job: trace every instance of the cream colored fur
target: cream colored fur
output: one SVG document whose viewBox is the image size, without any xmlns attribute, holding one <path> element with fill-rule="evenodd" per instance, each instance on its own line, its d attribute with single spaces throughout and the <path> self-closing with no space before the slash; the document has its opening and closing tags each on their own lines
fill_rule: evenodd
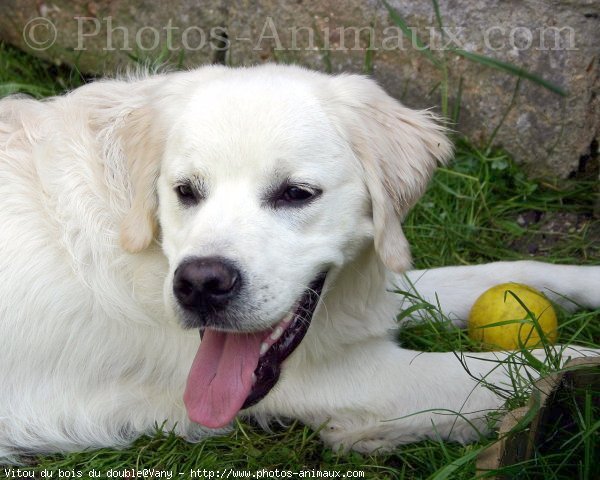
<svg viewBox="0 0 600 480">
<path fill-rule="evenodd" d="M 248 311 L 238 313 L 249 330 L 273 325 L 289 310 L 316 273 L 326 268 L 330 273 L 306 338 L 284 365 L 281 379 L 267 397 L 245 413 L 265 422 L 274 417 L 293 417 L 316 427 L 326 424 L 321 434 L 330 446 L 370 451 L 435 436 L 466 442 L 486 432 L 485 412 L 500 407 L 503 401 L 475 380 L 481 377 L 498 384 L 508 382 L 505 369 L 487 361 L 507 354 L 480 354 L 467 357 L 471 376 L 452 353 L 420 353 L 398 347 L 393 340 L 396 314 L 411 301 L 389 291 L 396 286 L 412 288 L 400 273 L 410 269 L 410 251 L 399 222 L 422 193 L 436 165 L 451 157 L 451 145 L 431 113 L 411 110 L 396 102 L 371 80 L 355 75 L 328 76 L 294 67 L 268 66 L 249 69 L 214 67 L 137 79 L 97 81 L 69 94 L 42 102 L 13 97 L 0 101 L 0 439 L 0 459 L 13 461 L 21 453 L 55 452 L 124 445 L 161 424 L 194 441 L 210 432 L 188 421 L 182 399 L 187 375 L 199 342 L 198 333 L 181 328 L 171 286 L 174 269 L 188 255 L 222 255 L 242 264 L 250 279 Z M 419 293 L 462 321 L 475 298 L 487 287 L 503 281 L 524 281 L 548 292 L 569 295 L 582 306 L 599 307 L 600 268 L 518 262 L 407 273 Z M 270 184 L 288 176 L 318 184 L 324 193 L 308 207 L 284 212 L 267 207 L 261 199 Z M 176 179 L 191 176 L 203 179 L 209 188 L 205 200 L 195 209 L 181 209 L 172 188 Z"/>
</svg>

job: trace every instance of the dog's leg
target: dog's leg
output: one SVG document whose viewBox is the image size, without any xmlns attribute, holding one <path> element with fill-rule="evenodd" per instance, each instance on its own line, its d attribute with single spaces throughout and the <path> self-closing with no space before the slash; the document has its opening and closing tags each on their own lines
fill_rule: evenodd
<svg viewBox="0 0 600 480">
<path fill-rule="evenodd" d="M 473 353 L 425 353 L 401 349 L 390 340 L 381 339 L 362 342 L 335 355 L 312 365 L 304 361 L 302 370 L 292 369 L 267 398 L 257 405 L 255 412 L 294 418 L 321 429 L 320 433 L 324 440 L 335 448 L 352 449 L 365 452 L 390 449 L 399 444 L 408 443 L 430 438 L 466 442 L 475 440 L 489 431 L 487 414 L 502 407 L 505 397 L 514 393 L 511 378 L 522 378 L 517 384 L 530 384 L 529 374 L 536 377 L 536 372 L 527 372 L 520 355 L 503 352 Z M 582 348 L 566 348 L 562 359 L 599 353 Z M 533 352 L 541 361 L 546 356 L 543 350 Z"/>
<path fill-rule="evenodd" d="M 425 270 L 408 271 L 406 275 L 397 277 L 398 286 L 400 290 L 416 293 L 418 297 L 434 305 L 439 304 L 443 313 L 460 324 L 464 322 L 474 302 L 480 294 L 494 285 L 506 282 L 524 283 L 543 292 L 554 302 L 569 310 L 580 308 L 600 308 L 600 266 L 582 266 L 556 265 L 532 261 L 518 261 L 516 262 L 500 262 L 480 265 L 447 267 Z M 402 306 L 404 309 L 422 300 L 407 296 Z M 414 321 L 419 319 L 419 315 L 414 315 Z"/>
</svg>

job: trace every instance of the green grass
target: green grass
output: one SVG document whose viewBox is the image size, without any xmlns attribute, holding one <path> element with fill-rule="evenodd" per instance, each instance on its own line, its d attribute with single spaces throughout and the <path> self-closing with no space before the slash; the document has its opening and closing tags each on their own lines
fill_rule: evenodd
<svg viewBox="0 0 600 480">
<path fill-rule="evenodd" d="M 465 139 L 457 139 L 456 157 L 451 166 L 438 171 L 427 193 L 405 221 L 405 231 L 412 244 L 415 264 L 421 268 L 436 266 L 529 258 L 528 252 L 531 245 L 542 245 L 536 253 L 548 262 L 599 264 L 598 223 L 592 220 L 595 184 L 583 182 L 534 181 L 528 179 L 502 151 L 480 150 Z M 494 439 L 485 439 L 468 446 L 432 441 L 422 442 L 400 447 L 392 453 L 368 456 L 355 453 L 338 455 L 322 445 L 317 432 L 297 423 L 265 432 L 247 423 L 239 423 L 232 433 L 191 445 L 170 434 L 141 438 L 125 450 L 103 449 L 91 452 L 31 458 L 31 469 L 38 471 L 69 472 L 105 471 L 112 469 L 153 468 L 189 475 L 189 471 L 203 468 L 215 471 L 229 469 L 256 471 L 263 469 L 361 471 L 370 479 L 403 479 L 432 478 L 470 479 L 475 477 L 475 456 Z M 593 478 L 599 462 L 593 447 L 598 445 L 600 417 L 597 406 L 589 395 L 583 405 L 577 405 L 578 430 L 561 439 L 554 447 L 509 473 L 514 478 L 573 479 L 573 471 L 581 472 L 581 478 Z M 80 85 L 83 76 L 68 70 L 49 66 L 0 43 L 0 95 L 22 91 L 40 98 Z M 448 326 L 444 316 L 435 306 L 423 305 L 421 310 L 428 321 L 421 325 L 404 328 L 399 338 L 406 347 L 429 351 L 476 349 L 463 331 Z M 584 311 L 572 315 L 560 310 L 560 341 L 600 346 L 600 311 Z M 566 216 L 577 221 L 576 227 L 562 231 L 549 231 L 547 220 Z M 522 405 L 528 393 L 518 383 L 509 405 Z M 522 218 L 535 218 L 524 227 Z"/>
<path fill-rule="evenodd" d="M 7 45 L 0 41 L 0 97 L 15 93 L 24 93 L 39 98 L 57 94 L 79 86 L 84 83 L 84 76 L 74 69 L 50 65 L 40 61 L 18 50 Z"/>
</svg>

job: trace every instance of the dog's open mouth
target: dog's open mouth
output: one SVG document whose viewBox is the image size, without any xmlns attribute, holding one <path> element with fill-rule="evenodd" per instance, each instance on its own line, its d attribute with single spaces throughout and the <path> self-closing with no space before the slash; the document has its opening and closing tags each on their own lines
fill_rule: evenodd
<svg viewBox="0 0 600 480">
<path fill-rule="evenodd" d="M 203 331 L 202 340 L 188 376 L 184 399 L 188 415 L 192 421 L 211 428 L 219 428 L 227 425 L 241 409 L 249 407 L 257 403 L 273 388 L 279 377 L 282 363 L 299 345 L 308 329 L 325 281 L 325 274 L 321 274 L 307 288 L 297 303 L 294 311 L 288 315 L 274 327 L 264 331 L 252 333 L 239 333 L 225 332 L 209 329 Z"/>
</svg>

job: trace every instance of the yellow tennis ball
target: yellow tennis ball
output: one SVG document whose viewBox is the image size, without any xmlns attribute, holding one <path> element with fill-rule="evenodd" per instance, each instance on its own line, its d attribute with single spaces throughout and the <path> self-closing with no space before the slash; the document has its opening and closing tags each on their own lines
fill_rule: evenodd
<svg viewBox="0 0 600 480">
<path fill-rule="evenodd" d="M 522 345 L 530 348 L 542 346 L 539 332 L 527 311 L 514 296 L 519 299 L 536 318 L 547 343 L 554 343 L 557 338 L 557 319 L 555 310 L 547 298 L 540 292 L 533 288 L 526 285 L 515 283 L 505 283 L 493 287 L 484 292 L 474 303 L 468 318 L 468 331 L 471 339 L 481 342 L 483 348 L 490 350 L 511 350 L 520 348 L 519 337 Z"/>
</svg>

